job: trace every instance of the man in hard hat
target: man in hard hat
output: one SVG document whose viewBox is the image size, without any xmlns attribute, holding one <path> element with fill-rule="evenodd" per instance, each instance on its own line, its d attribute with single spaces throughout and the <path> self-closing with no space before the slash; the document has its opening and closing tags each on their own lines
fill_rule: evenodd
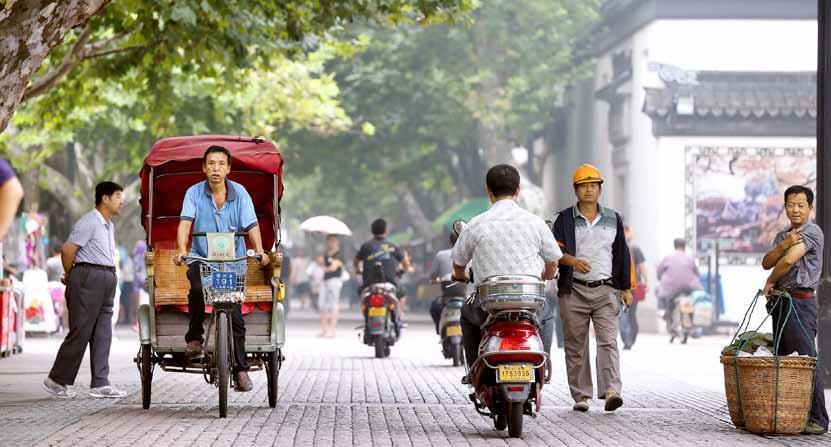
<svg viewBox="0 0 831 447">
<path fill-rule="evenodd" d="M 619 315 L 621 302 L 628 306 L 633 301 L 630 289 L 635 286 L 634 275 L 621 217 L 613 210 L 599 205 L 603 179 L 598 169 L 585 163 L 577 169 L 573 177 L 573 186 L 579 203 L 559 212 L 554 225 L 554 235 L 564 252 L 558 283 L 561 316 L 564 327 L 566 366 L 570 390 L 575 402 L 573 410 L 587 412 L 593 392 L 589 351 L 589 322 L 594 324 L 597 348 L 596 364 L 598 385 L 597 390 L 598 398 L 605 399 L 605 411 L 613 411 L 623 405 L 617 341 Z"/>
</svg>

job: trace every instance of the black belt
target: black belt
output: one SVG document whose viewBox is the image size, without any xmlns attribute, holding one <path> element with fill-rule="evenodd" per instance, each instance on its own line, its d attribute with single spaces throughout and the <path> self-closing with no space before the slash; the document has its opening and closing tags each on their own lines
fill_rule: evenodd
<svg viewBox="0 0 831 447">
<path fill-rule="evenodd" d="M 116 271 L 115 267 L 113 266 L 108 266 L 83 262 L 79 262 L 74 264 L 75 267 L 85 267 L 109 271 L 115 273 Z"/>
<path fill-rule="evenodd" d="M 587 281 L 575 278 L 574 277 L 573 282 L 589 288 L 595 288 L 603 286 L 613 286 L 613 279 L 609 278 L 601 280 Z"/>
</svg>

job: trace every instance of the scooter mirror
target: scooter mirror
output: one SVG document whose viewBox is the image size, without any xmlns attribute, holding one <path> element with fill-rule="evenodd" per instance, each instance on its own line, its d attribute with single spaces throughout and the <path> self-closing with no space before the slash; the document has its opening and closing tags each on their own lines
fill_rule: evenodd
<svg viewBox="0 0 831 447">
<path fill-rule="evenodd" d="M 457 237 L 459 236 L 466 226 L 468 224 L 463 220 L 459 219 L 459 220 L 454 221 L 452 225 L 452 230 Z"/>
</svg>

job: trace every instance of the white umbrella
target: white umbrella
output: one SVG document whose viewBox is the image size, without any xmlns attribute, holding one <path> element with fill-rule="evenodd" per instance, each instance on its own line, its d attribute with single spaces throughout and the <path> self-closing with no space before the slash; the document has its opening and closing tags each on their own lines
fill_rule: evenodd
<svg viewBox="0 0 831 447">
<path fill-rule="evenodd" d="M 300 224 L 300 229 L 307 232 L 311 232 L 331 234 L 350 236 L 353 234 L 346 224 L 336 218 L 329 216 L 316 216 L 307 219 Z"/>
</svg>

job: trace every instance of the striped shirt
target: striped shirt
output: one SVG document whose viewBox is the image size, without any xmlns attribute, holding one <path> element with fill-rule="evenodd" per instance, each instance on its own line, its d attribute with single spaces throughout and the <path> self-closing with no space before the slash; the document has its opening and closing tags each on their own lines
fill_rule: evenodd
<svg viewBox="0 0 831 447">
<path fill-rule="evenodd" d="M 591 266 L 591 272 L 584 274 L 575 269 L 574 278 L 586 281 L 606 280 L 612 277 L 613 259 L 613 246 L 617 233 L 617 217 L 613 210 L 598 205 L 599 212 L 593 221 L 589 222 L 587 218 L 580 213 L 578 205 L 574 207 L 575 233 L 575 257 L 586 260 Z"/>
<path fill-rule="evenodd" d="M 104 217 L 97 209 L 93 209 L 76 222 L 69 236 L 67 241 L 80 247 L 76 253 L 75 263 L 86 263 L 114 267 L 114 252 L 115 248 L 114 237 L 114 221 L 107 222 Z"/>
</svg>

